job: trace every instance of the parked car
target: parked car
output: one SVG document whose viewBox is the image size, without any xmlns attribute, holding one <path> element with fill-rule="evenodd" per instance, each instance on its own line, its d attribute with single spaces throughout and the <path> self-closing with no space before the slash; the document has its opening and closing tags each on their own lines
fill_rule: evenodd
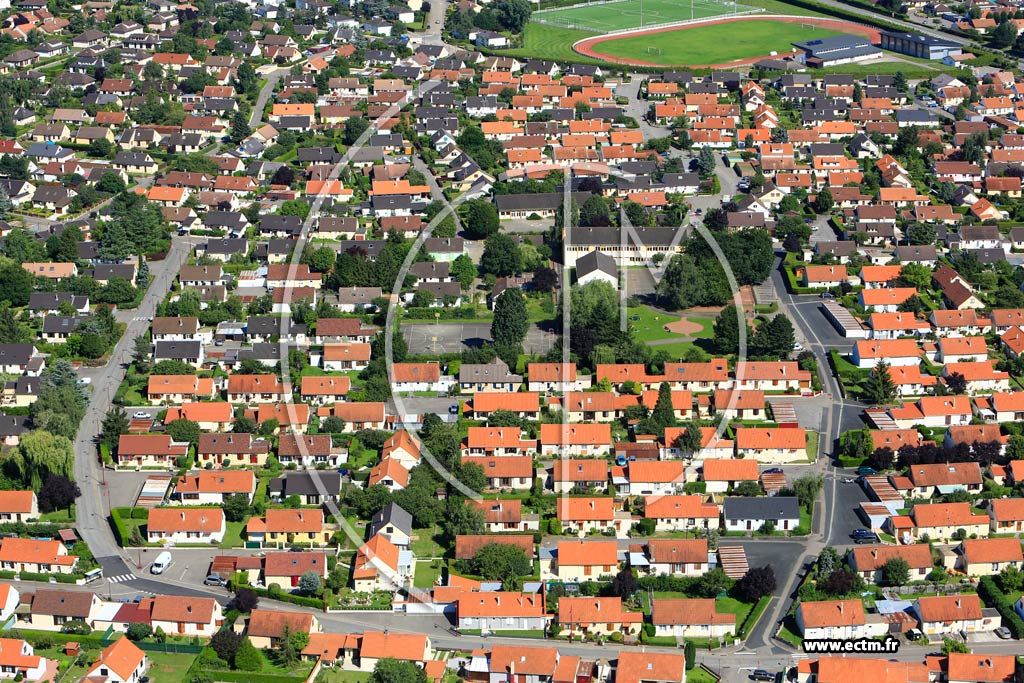
<svg viewBox="0 0 1024 683">
<path fill-rule="evenodd" d="M 774 681 L 776 677 L 775 675 L 768 671 L 763 669 L 756 669 L 750 674 L 749 679 L 756 681 Z"/>
<path fill-rule="evenodd" d="M 208 575 L 204 580 L 204 585 L 209 586 L 215 586 L 226 587 L 228 583 L 227 579 L 219 575 Z"/>
<path fill-rule="evenodd" d="M 138 419 L 146 419 L 150 417 L 148 413 L 144 411 L 137 411 L 133 414 L 133 418 Z"/>
<path fill-rule="evenodd" d="M 870 536 L 861 536 L 854 539 L 854 544 L 875 544 L 880 542 L 880 538 L 876 535 Z"/>
<path fill-rule="evenodd" d="M 864 476 L 869 476 L 876 475 L 879 473 L 874 468 L 867 466 L 862 466 L 857 469 L 857 474 Z"/>
<path fill-rule="evenodd" d="M 829 292 L 823 292 L 819 295 L 821 299 L 834 299 L 835 295 L 833 293 Z"/>
<path fill-rule="evenodd" d="M 911 641 L 915 641 L 921 639 L 922 633 L 917 629 L 912 627 L 906 634 L 907 639 Z"/>
<path fill-rule="evenodd" d="M 782 468 L 774 467 L 763 471 L 762 474 L 782 474 L 783 472 Z"/>
<path fill-rule="evenodd" d="M 1011 638 L 1011 633 L 1009 629 L 1005 627 L 998 627 L 994 632 L 997 637 L 1001 639 L 1007 639 Z"/>
</svg>

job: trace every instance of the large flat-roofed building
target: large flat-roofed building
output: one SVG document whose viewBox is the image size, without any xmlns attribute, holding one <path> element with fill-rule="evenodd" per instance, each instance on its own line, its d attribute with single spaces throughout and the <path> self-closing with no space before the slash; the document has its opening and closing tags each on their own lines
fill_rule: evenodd
<svg viewBox="0 0 1024 683">
<path fill-rule="evenodd" d="M 808 66 L 820 68 L 869 60 L 878 58 L 882 56 L 882 51 L 864 38 L 844 34 L 792 44 L 804 54 L 798 58 Z"/>
<path fill-rule="evenodd" d="M 962 54 L 962 46 L 955 42 L 935 37 L 912 33 L 894 32 L 880 32 L 881 40 L 880 47 L 885 50 L 889 50 L 903 54 L 930 60 L 940 60 L 948 56 Z"/>
</svg>

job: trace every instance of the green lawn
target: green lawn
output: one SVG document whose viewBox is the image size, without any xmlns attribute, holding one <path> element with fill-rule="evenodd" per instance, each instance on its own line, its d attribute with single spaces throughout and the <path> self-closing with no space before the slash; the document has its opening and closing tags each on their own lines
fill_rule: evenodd
<svg viewBox="0 0 1024 683">
<path fill-rule="evenodd" d="M 584 4 L 533 14 L 534 21 L 549 22 L 557 26 L 602 32 L 717 16 L 731 12 L 734 8 L 712 0 L 695 0 L 690 3 L 680 3 L 673 0 L 621 0 L 609 5 L 592 5 Z M 735 9 L 742 11 L 750 7 L 737 4 Z"/>
<path fill-rule="evenodd" d="M 627 308 L 628 325 L 634 330 L 637 341 L 644 342 L 659 340 L 679 338 L 678 334 L 668 331 L 664 326 L 679 321 L 681 316 L 671 315 L 656 311 L 646 306 Z"/>
<path fill-rule="evenodd" d="M 737 630 L 742 625 L 751 609 L 754 605 L 751 603 L 746 603 L 731 597 L 716 598 L 715 604 L 717 612 L 734 614 L 736 617 Z"/>
<path fill-rule="evenodd" d="M 814 462 L 817 458 L 819 454 L 819 432 L 812 430 L 807 430 L 807 444 L 806 449 L 809 461 Z"/>
<path fill-rule="evenodd" d="M 714 677 L 704 669 L 698 666 L 694 668 L 686 673 L 686 680 L 690 683 L 718 683 L 718 679 Z"/>
<path fill-rule="evenodd" d="M 324 668 L 318 676 L 317 681 L 324 683 L 367 683 L 372 676 L 372 672 L 346 671 L 330 668 Z"/>
<path fill-rule="evenodd" d="M 40 522 L 47 523 L 73 523 L 75 520 L 75 506 L 72 504 L 70 515 L 67 509 L 56 510 L 56 511 L 45 513 L 41 513 L 39 517 Z"/>
<path fill-rule="evenodd" d="M 428 589 L 434 586 L 441 575 L 441 571 L 442 561 L 437 561 L 426 560 L 424 561 L 417 561 L 414 578 L 414 586 L 417 588 Z M 434 568 L 431 566 L 433 562 L 437 562 L 438 567 Z"/>
<path fill-rule="evenodd" d="M 151 663 L 147 673 L 151 680 L 161 683 L 185 683 L 188 679 L 186 675 L 194 660 L 196 655 L 186 654 L 171 654 L 155 652 L 147 652 L 147 657 Z"/>
<path fill-rule="evenodd" d="M 741 24 L 725 23 L 687 29 L 685 35 L 674 31 L 630 37 L 600 43 L 593 48 L 599 54 L 632 59 L 663 65 L 703 65 L 724 63 L 767 54 L 773 51 L 781 53 L 793 50 L 791 43 L 839 35 L 839 31 L 769 20 L 749 20 Z"/>
<path fill-rule="evenodd" d="M 226 530 L 223 542 L 218 546 L 223 549 L 236 548 L 244 547 L 244 542 L 243 535 L 247 519 L 237 522 L 226 522 Z"/>
<path fill-rule="evenodd" d="M 794 617 L 788 615 L 779 631 L 778 635 L 781 639 L 797 648 L 801 647 L 802 642 L 802 638 L 799 634 L 799 630 L 796 624 Z"/>
<path fill-rule="evenodd" d="M 596 34 L 580 30 L 568 29 L 531 22 L 524 28 L 523 47 L 500 51 L 502 55 L 521 57 L 532 57 L 540 59 L 578 63 L 599 63 L 595 60 L 586 58 L 573 51 L 571 46 L 577 41 Z"/>
<path fill-rule="evenodd" d="M 428 559 L 442 554 L 434 539 L 434 535 L 437 530 L 433 527 L 429 529 L 420 529 L 411 543 L 410 548 L 417 559 Z"/>
</svg>

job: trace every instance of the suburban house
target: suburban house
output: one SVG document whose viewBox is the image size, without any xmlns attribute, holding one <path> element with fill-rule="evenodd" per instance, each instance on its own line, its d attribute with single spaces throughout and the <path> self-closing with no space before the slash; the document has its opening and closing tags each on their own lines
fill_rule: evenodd
<svg viewBox="0 0 1024 683">
<path fill-rule="evenodd" d="M 222 505 L 226 497 L 232 495 L 244 495 L 249 503 L 253 500 L 257 486 L 257 479 L 254 472 L 246 470 L 215 471 L 200 471 L 196 474 L 183 475 L 176 484 L 172 498 L 183 505 Z"/>
<path fill-rule="evenodd" d="M 736 614 L 717 612 L 715 599 L 691 598 L 679 599 L 653 599 L 651 605 L 651 619 L 654 626 L 656 636 L 663 637 L 690 638 L 723 638 L 728 635 L 736 635 Z"/>
<path fill-rule="evenodd" d="M 262 649 L 275 648 L 279 646 L 281 638 L 289 632 L 299 632 L 309 634 L 320 632 L 321 627 L 316 615 L 298 612 L 258 609 L 253 609 L 245 624 L 245 634 L 255 648 Z M 236 622 L 236 629 L 240 625 Z"/>
<path fill-rule="evenodd" d="M 883 568 L 888 561 L 895 558 L 900 558 L 907 562 L 910 570 L 910 577 L 911 581 L 924 580 L 933 568 L 933 564 L 930 547 L 925 544 L 913 544 L 911 545 L 893 545 L 857 546 L 850 551 L 849 562 L 852 569 L 863 577 L 868 583 L 876 583 L 881 580 Z"/>
<path fill-rule="evenodd" d="M 145 673 L 150 663 L 145 652 L 126 637 L 123 636 L 101 651 L 97 659 L 86 672 L 85 676 L 87 680 L 99 679 L 109 683 L 138 683 Z"/>
<path fill-rule="evenodd" d="M 322 509 L 284 509 L 272 508 L 267 510 L 264 517 L 251 517 L 247 523 L 245 531 L 248 542 L 258 542 L 264 547 L 281 547 L 287 544 L 296 543 L 307 544 L 318 547 L 327 545 L 333 532 L 326 529 L 324 515 Z"/>
<path fill-rule="evenodd" d="M 655 531 L 686 531 L 700 529 L 718 529 L 720 524 L 720 510 L 714 502 L 707 502 L 699 495 L 670 495 L 645 497 L 643 501 L 644 517 L 648 519 L 655 519 Z"/>
<path fill-rule="evenodd" d="M 545 629 L 553 616 L 547 613 L 543 593 L 527 593 L 508 591 L 478 592 L 470 592 L 462 591 L 456 602 L 457 626 L 460 630 L 465 629 L 480 630 L 482 635 L 505 630 L 528 631 L 540 631 Z"/>
<path fill-rule="evenodd" d="M 39 517 L 39 512 L 36 494 L 30 490 L 25 491 L 0 491 L 0 521 L 9 522 L 22 522 Z"/>
<path fill-rule="evenodd" d="M 990 576 L 998 574 L 1008 567 L 1015 567 L 1019 569 L 1024 567 L 1024 556 L 1019 538 L 1014 537 L 1008 538 L 965 539 L 955 548 L 956 558 L 954 568 L 970 576 Z"/>
<path fill-rule="evenodd" d="M 840 639 L 846 640 L 882 636 L 888 632 L 889 624 L 877 613 L 866 615 L 860 599 L 800 602 L 796 614 L 796 622 L 805 640 Z"/>
<path fill-rule="evenodd" d="M 703 465 L 702 479 L 706 484 L 706 493 L 725 493 L 740 483 L 746 481 L 758 482 L 759 478 L 758 460 L 754 459 L 705 459 Z"/>
<path fill-rule="evenodd" d="M 158 595 L 151 600 L 150 624 L 155 631 L 158 627 L 168 634 L 190 636 L 211 637 L 223 624 L 222 606 L 213 598 L 182 596 Z"/>
<path fill-rule="evenodd" d="M 0 539 L 0 569 L 7 571 L 37 573 L 72 574 L 77 566 L 79 557 L 68 554 L 66 546 L 61 541 L 11 537 Z"/>
<path fill-rule="evenodd" d="M 723 502 L 723 516 L 726 530 L 751 532 L 760 530 L 770 523 L 776 530 L 791 531 L 800 524 L 800 512 L 798 498 L 775 496 L 760 498 L 728 497 Z"/>
<path fill-rule="evenodd" d="M 976 593 L 922 597 L 914 601 L 911 611 L 917 617 L 921 631 L 927 638 L 958 634 L 962 632 L 973 633 L 996 630 L 1002 621 L 998 614 L 992 614 L 988 617 L 984 616 L 981 601 Z"/>
<path fill-rule="evenodd" d="M 564 531 L 572 530 L 577 533 L 602 532 L 608 529 L 614 530 L 617 535 L 625 535 L 631 526 L 631 521 L 628 513 L 615 509 L 613 498 L 576 498 L 560 497 L 557 501 L 557 517 Z"/>
<path fill-rule="evenodd" d="M 272 584 L 276 584 L 285 591 L 292 590 L 298 587 L 300 577 L 307 572 L 312 572 L 318 575 L 323 582 L 328 576 L 326 553 L 322 552 L 268 552 L 263 559 L 263 582 L 268 587 Z"/>
<path fill-rule="evenodd" d="M 599 577 L 617 573 L 619 564 L 617 545 L 616 541 L 559 541 L 556 547 L 554 557 L 549 559 L 541 558 L 542 576 L 545 576 L 544 565 L 548 564 L 547 575 L 557 580 L 575 582 L 595 580 Z"/>
<path fill-rule="evenodd" d="M 707 539 L 651 539 L 641 546 L 631 546 L 629 554 L 630 566 L 639 568 L 639 572 L 654 575 L 701 576 L 710 569 Z"/>
<path fill-rule="evenodd" d="M 147 540 L 151 543 L 165 543 L 170 546 L 179 543 L 199 543 L 218 544 L 223 541 L 226 530 L 226 522 L 224 511 L 219 508 L 191 508 L 169 507 L 167 508 L 154 508 L 149 511 L 147 525 Z"/>
<path fill-rule="evenodd" d="M 563 629 L 570 637 L 601 636 L 606 637 L 614 633 L 620 633 L 625 636 L 637 636 L 643 624 L 643 613 L 623 610 L 621 597 L 572 597 L 562 596 L 558 602 L 558 620 Z"/>
</svg>

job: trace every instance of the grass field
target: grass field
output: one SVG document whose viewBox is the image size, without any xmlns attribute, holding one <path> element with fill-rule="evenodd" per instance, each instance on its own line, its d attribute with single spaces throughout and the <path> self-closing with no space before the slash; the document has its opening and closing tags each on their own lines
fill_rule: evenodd
<svg viewBox="0 0 1024 683">
<path fill-rule="evenodd" d="M 675 0 L 615 0 L 614 2 L 602 4 L 584 4 L 534 14 L 534 21 L 546 23 L 561 27 L 579 29 L 601 33 L 610 31 L 699 19 L 753 10 L 750 6 L 710 0 L 695 0 L 691 3 L 682 3 Z"/>
<path fill-rule="evenodd" d="M 793 23 L 787 23 L 769 20 L 749 20 L 738 24 L 733 22 L 686 29 L 684 33 L 673 31 L 623 38 L 597 44 L 593 49 L 600 54 L 668 65 L 697 65 L 725 63 L 768 54 L 773 51 L 781 53 L 792 50 L 791 43 L 837 35 L 841 32 Z"/>
</svg>

